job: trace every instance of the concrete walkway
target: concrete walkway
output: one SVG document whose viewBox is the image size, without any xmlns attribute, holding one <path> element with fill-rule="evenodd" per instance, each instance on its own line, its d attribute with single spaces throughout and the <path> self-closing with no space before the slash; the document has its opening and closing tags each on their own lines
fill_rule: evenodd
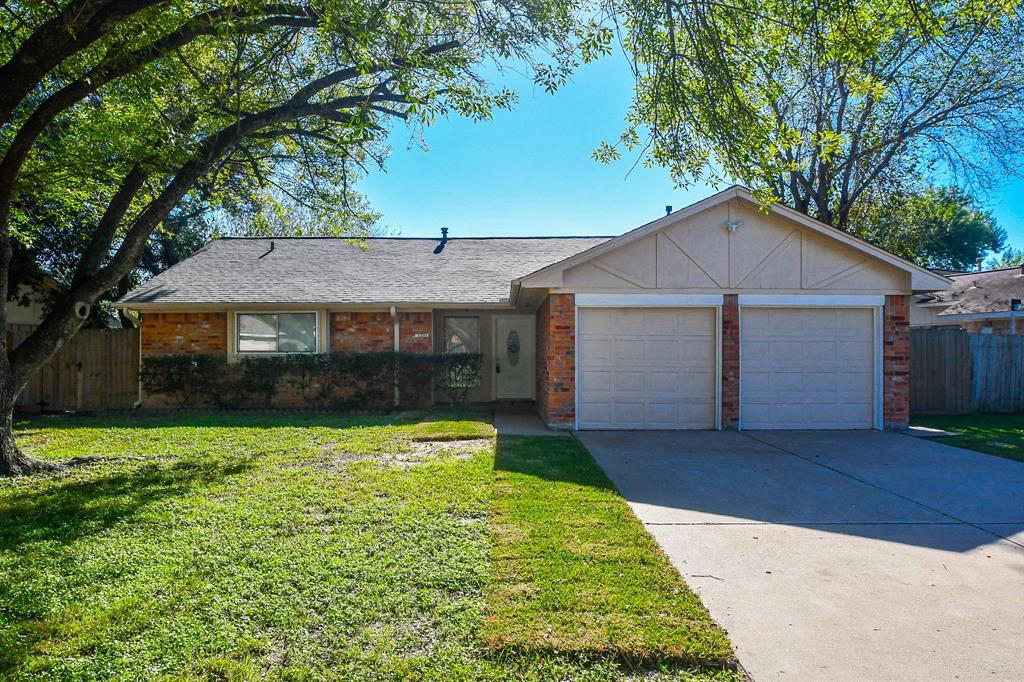
<svg viewBox="0 0 1024 682">
<path fill-rule="evenodd" d="M 1024 465 L 899 434 L 872 432 L 583 432 L 580 437 L 733 641 L 740 661 L 756 680 L 863 681 L 929 680 L 1024 680 Z"/>
<path fill-rule="evenodd" d="M 521 436 L 566 436 L 567 432 L 550 430 L 535 411 L 519 409 L 497 408 L 494 414 L 493 423 L 498 435 Z"/>
</svg>

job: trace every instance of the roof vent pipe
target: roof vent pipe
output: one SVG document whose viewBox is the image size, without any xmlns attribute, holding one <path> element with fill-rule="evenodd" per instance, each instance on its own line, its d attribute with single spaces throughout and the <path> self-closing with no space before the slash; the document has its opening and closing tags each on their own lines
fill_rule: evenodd
<svg viewBox="0 0 1024 682">
<path fill-rule="evenodd" d="M 435 254 L 440 254 L 443 250 L 448 240 L 448 227 L 441 227 L 441 240 L 435 248 L 433 252 Z"/>
<path fill-rule="evenodd" d="M 665 205 L 666 215 L 668 215 L 672 213 L 673 207 L 670 205 Z"/>
<path fill-rule="evenodd" d="M 976 268 L 979 273 L 982 269 L 983 258 L 979 256 L 976 260 Z"/>
</svg>

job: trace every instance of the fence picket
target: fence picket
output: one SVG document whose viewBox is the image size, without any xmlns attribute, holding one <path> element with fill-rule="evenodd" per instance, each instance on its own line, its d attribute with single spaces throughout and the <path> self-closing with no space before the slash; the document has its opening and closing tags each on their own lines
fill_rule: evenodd
<svg viewBox="0 0 1024 682">
<path fill-rule="evenodd" d="M 28 411 L 111 410 L 131 408 L 138 398 L 139 334 L 138 329 L 87 329 L 79 332 L 60 348 L 51 360 L 31 377 L 16 402 L 20 409 Z M 9 325 L 8 332 L 13 347 L 19 344 L 31 333 L 32 327 L 28 325 Z"/>
<path fill-rule="evenodd" d="M 958 329 L 914 329 L 911 334 L 911 413 L 920 415 L 965 414 L 971 412 L 1024 412 L 1024 336 L 971 334 Z"/>
</svg>

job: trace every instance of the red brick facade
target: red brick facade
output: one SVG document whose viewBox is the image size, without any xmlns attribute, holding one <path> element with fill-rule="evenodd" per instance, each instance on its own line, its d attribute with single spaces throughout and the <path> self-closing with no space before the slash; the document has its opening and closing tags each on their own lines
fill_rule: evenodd
<svg viewBox="0 0 1024 682">
<path fill-rule="evenodd" d="M 575 422 L 575 300 L 573 294 L 551 294 L 538 310 L 536 323 L 537 339 L 536 349 L 537 363 L 537 406 L 542 419 L 549 425 L 572 426 Z"/>
<path fill-rule="evenodd" d="M 974 320 L 965 321 L 960 326 L 968 332 L 977 333 L 989 333 L 997 335 L 1011 334 L 1010 318 L 1005 318 Z M 1015 321 L 1016 327 L 1015 334 L 1024 334 L 1024 313 L 1019 313 Z M 987 328 L 990 332 L 982 332 Z"/>
<path fill-rule="evenodd" d="M 353 352 L 386 351 L 394 349 L 394 329 L 390 312 L 335 312 L 330 314 L 330 352 Z M 399 347 L 401 351 L 418 352 L 433 352 L 432 328 L 432 315 L 428 312 L 399 312 Z"/>
<path fill-rule="evenodd" d="M 330 352 L 363 352 L 392 350 L 394 346 L 394 339 L 392 322 L 390 312 L 332 312 L 330 316 Z"/>
<path fill-rule="evenodd" d="M 399 331 L 400 339 L 399 346 L 400 350 L 410 352 L 420 352 L 429 353 L 433 351 L 433 340 L 432 335 L 433 321 L 431 312 L 399 312 Z"/>
<path fill-rule="evenodd" d="M 910 297 L 905 295 L 887 295 L 885 299 L 883 315 L 883 419 L 885 428 L 890 429 L 906 428 L 909 420 L 910 370 L 910 338 L 909 315 Z"/>
<path fill-rule="evenodd" d="M 222 312 L 159 313 L 143 312 L 140 319 L 141 351 L 141 358 L 169 355 L 204 354 L 226 357 L 227 349 L 227 314 Z"/>
<path fill-rule="evenodd" d="M 740 310 L 737 294 L 726 294 L 723 301 L 721 339 L 722 337 L 721 360 L 721 428 L 727 430 L 738 430 L 740 422 Z"/>
</svg>

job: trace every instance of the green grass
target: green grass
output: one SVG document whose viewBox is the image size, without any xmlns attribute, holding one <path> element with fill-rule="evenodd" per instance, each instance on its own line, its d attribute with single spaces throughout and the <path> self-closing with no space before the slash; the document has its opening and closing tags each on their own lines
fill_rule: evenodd
<svg viewBox="0 0 1024 682">
<path fill-rule="evenodd" d="M 0 679 L 456 680 L 643 679 L 738 679 L 738 674 L 691 665 L 692 660 L 728 661 L 728 644 L 678 578 L 665 573 L 666 561 L 578 448 L 570 456 L 582 466 L 576 499 L 583 500 L 590 479 L 598 507 L 576 518 L 562 555 L 530 555 L 528 546 L 512 547 L 509 537 L 536 535 L 535 550 L 555 549 L 554 526 L 521 497 L 532 489 L 542 499 L 557 499 L 567 486 L 535 458 L 552 445 L 528 441 L 510 445 L 495 468 L 493 429 L 480 419 L 432 414 L 359 419 L 314 415 L 212 415 L 40 418 L 18 424 L 18 440 L 31 454 L 55 460 L 83 456 L 117 457 L 52 476 L 0 481 Z M 614 558 L 630 556 L 656 569 L 629 569 L 630 589 L 600 582 L 616 577 L 604 570 L 583 570 L 576 548 L 604 534 Z M 504 590 L 513 550 L 544 600 L 518 608 Z M 689 617 L 673 633 L 639 621 L 643 609 Z M 553 587 L 549 572 L 563 562 L 565 573 L 588 578 L 591 583 Z M 629 652 L 644 652 L 657 669 L 637 672 L 622 663 Z M 609 648 L 607 638 L 631 626 L 638 626 L 627 647 Z M 570 615 L 575 603 L 600 634 L 584 633 Z M 549 622 L 559 651 L 527 624 Z M 602 610 L 593 595 L 614 595 L 615 611 Z M 648 592 L 634 582 L 642 576 L 659 577 Z M 534 476 L 521 470 L 532 462 L 541 466 Z"/>
<path fill-rule="evenodd" d="M 911 420 L 914 426 L 924 426 L 962 433 L 959 436 L 933 439 L 938 442 L 995 455 L 1018 461 L 1024 462 L 1024 414 L 975 414 L 962 416 L 916 417 Z"/>
<path fill-rule="evenodd" d="M 536 437 L 532 438 L 505 438 L 498 448 L 496 492 L 494 496 L 494 574 L 487 592 L 487 619 L 483 635 L 490 646 L 500 649 L 554 651 L 577 650 L 617 656 L 626 661 L 664 661 L 721 664 L 731 659 L 731 647 L 725 634 L 715 623 L 582 445 L 573 438 Z"/>
</svg>

